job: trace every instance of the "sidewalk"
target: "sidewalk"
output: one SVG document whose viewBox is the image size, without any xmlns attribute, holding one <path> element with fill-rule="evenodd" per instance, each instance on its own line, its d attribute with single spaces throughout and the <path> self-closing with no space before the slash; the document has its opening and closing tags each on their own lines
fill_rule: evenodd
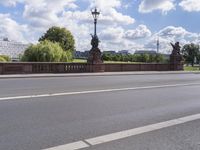
<svg viewBox="0 0 200 150">
<path fill-rule="evenodd" d="M 73 73 L 57 74 L 24 74 L 8 75 L 0 75 L 0 79 L 4 79 L 17 78 L 39 78 L 56 77 L 76 77 L 93 76 L 112 76 L 129 75 L 153 75 L 174 74 L 200 74 L 200 71 L 162 71 L 164 72 L 150 71 L 143 72 L 139 71 L 141 72 L 111 72 L 95 73 Z"/>
</svg>

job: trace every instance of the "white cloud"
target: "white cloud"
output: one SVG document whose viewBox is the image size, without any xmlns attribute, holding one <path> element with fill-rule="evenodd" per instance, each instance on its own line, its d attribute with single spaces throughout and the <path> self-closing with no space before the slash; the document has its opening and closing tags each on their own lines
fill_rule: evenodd
<svg viewBox="0 0 200 150">
<path fill-rule="evenodd" d="M 0 4 L 1 4 L 8 7 L 14 6 L 19 2 L 23 2 L 25 0 L 0 0 Z"/>
<path fill-rule="evenodd" d="M 100 38 L 107 41 L 112 41 L 116 43 L 117 43 L 121 42 L 123 37 L 124 37 L 124 32 L 125 32 L 123 28 L 121 27 L 114 27 L 116 28 L 112 27 L 110 27 L 104 30 L 100 33 Z"/>
<path fill-rule="evenodd" d="M 102 12 L 98 20 L 98 25 L 103 26 L 120 25 L 126 25 L 133 24 L 135 20 L 129 16 L 123 15 L 115 10 L 116 9 L 110 9 L 110 15 L 106 14 Z M 78 22 L 85 23 L 89 23 L 90 25 L 93 21 L 91 14 L 89 10 L 84 10 L 86 11 L 67 11 L 63 13 L 62 18 L 66 20 L 72 20 Z"/>
<path fill-rule="evenodd" d="M 15 21 L 12 19 L 11 19 L 9 14 L 0 14 L 0 18 L 1 22 L 0 27 L 0 37 L 7 37 L 11 40 L 24 42 L 28 42 L 23 33 L 28 33 L 29 31 L 28 27 L 26 26 L 28 25 L 23 25 L 19 24 Z"/>
<path fill-rule="evenodd" d="M 102 39 L 103 43 L 102 49 L 117 50 L 124 49 L 133 50 L 137 47 L 138 49 L 138 47 L 142 48 L 142 46 L 140 43 L 136 43 L 136 40 L 141 39 L 145 39 L 151 36 L 151 31 L 144 25 L 140 25 L 135 29 L 130 29 L 128 30 L 121 27 L 120 26 L 116 27 L 110 27 L 103 30 L 100 34 L 100 39 Z M 105 44 L 106 42 L 106 46 Z"/>
<path fill-rule="evenodd" d="M 139 39 L 149 37 L 151 36 L 151 31 L 147 28 L 148 27 L 144 25 L 140 25 L 134 30 L 130 30 L 126 31 L 125 36 L 127 39 L 134 39 L 132 40 L 136 39 Z"/>
<path fill-rule="evenodd" d="M 90 7 L 92 8 L 97 7 L 101 9 L 99 10 L 106 10 L 112 8 L 116 8 L 121 7 L 121 1 L 119 0 L 89 0 L 90 4 L 91 3 Z"/>
<path fill-rule="evenodd" d="M 123 14 L 118 12 L 114 9 L 110 9 L 109 13 L 107 15 L 111 17 L 113 22 L 120 23 L 118 24 L 123 24 L 127 25 L 132 24 L 135 22 L 135 19 L 127 15 L 123 15 Z"/>
<path fill-rule="evenodd" d="M 149 13 L 155 10 L 159 10 L 162 11 L 163 14 L 165 14 L 169 11 L 175 9 L 175 7 L 174 0 L 142 0 L 142 1 L 139 6 L 139 12 L 144 13 Z"/>
<path fill-rule="evenodd" d="M 90 5 L 84 10 L 80 11 L 76 5 L 77 0 L 59 0 L 55 1 L 43 0 L 37 0 L 33 2 L 27 0 L 25 3 L 25 9 L 23 15 L 29 24 L 31 28 L 33 28 L 39 32 L 43 32 L 53 25 L 65 27 L 71 31 L 75 37 L 76 41 L 77 50 L 86 50 L 86 48 L 90 48 L 90 33 L 93 32 L 93 19 L 91 15 L 90 9 L 96 6 L 102 10 L 98 22 L 98 31 L 101 32 L 101 30 L 109 28 L 112 26 L 120 26 L 133 24 L 136 21 L 132 17 L 123 14 L 116 9 L 122 7 L 120 0 L 106 1 L 108 0 L 86 0 Z M 74 5 L 76 7 L 70 7 Z M 83 44 L 85 41 L 85 45 Z"/>
<path fill-rule="evenodd" d="M 175 43 L 175 42 L 179 41 L 181 45 L 183 45 L 189 43 L 195 43 L 199 42 L 199 34 L 190 32 L 185 29 L 182 27 L 167 26 L 152 36 L 145 46 L 146 47 L 152 49 L 156 49 L 156 41 L 159 36 L 160 44 L 160 48 L 161 52 L 168 53 L 170 53 L 172 49 L 170 43 L 171 42 Z"/>
<path fill-rule="evenodd" d="M 193 33 L 188 31 L 182 27 L 179 27 L 170 26 L 166 27 L 158 32 L 158 36 L 159 35 L 162 37 L 173 40 L 180 40 L 185 39 L 187 41 L 191 41 L 191 42 L 197 38 L 198 38 L 198 34 L 197 33 Z"/>
<path fill-rule="evenodd" d="M 122 24 L 126 25 L 133 24 L 135 21 L 135 19 L 130 16 L 123 14 L 116 9 L 123 7 L 122 2 L 119 0 L 88 0 L 90 3 L 90 9 L 95 7 L 99 8 L 99 9 L 101 13 L 100 19 L 100 23 L 109 24 Z"/>
<path fill-rule="evenodd" d="M 144 25 L 140 25 L 135 28 L 130 28 L 135 21 L 131 16 L 124 14 L 120 11 L 124 6 L 124 2 L 119 0 L 83 0 L 88 3 L 88 7 L 84 9 L 79 9 L 78 5 L 78 0 L 59 0 L 55 1 L 47 0 L 0 0 L 0 4 L 7 6 L 14 6 L 19 2 L 24 4 L 24 8 L 23 16 L 26 21 L 26 24 L 21 24 L 16 21 L 8 14 L 0 14 L 0 18 L 1 22 L 0 27 L 0 36 L 5 36 L 11 38 L 9 39 L 25 42 L 34 42 L 50 27 L 54 25 L 58 26 L 65 27 L 71 31 L 75 37 L 77 50 L 85 51 L 91 49 L 90 40 L 91 40 L 90 33 L 93 33 L 93 19 L 90 13 L 90 9 L 96 6 L 101 9 L 101 14 L 98 21 L 98 34 L 101 41 L 100 48 L 103 50 L 112 50 L 129 49 L 137 47 L 149 49 L 156 49 L 156 40 L 158 35 L 160 36 L 161 48 L 162 52 L 167 52 L 172 49 L 169 44 L 172 41 L 180 41 L 181 43 L 194 42 L 199 41 L 199 35 L 188 31 L 181 27 L 169 26 L 152 35 L 152 33 L 148 27 Z M 159 10 L 165 13 L 175 8 L 175 0 L 142 0 L 139 10 L 143 13 L 151 12 L 155 10 Z M 188 0 L 183 0 L 179 5 L 183 4 Z M 145 46 L 142 45 L 146 42 Z"/>
<path fill-rule="evenodd" d="M 132 41 L 138 39 L 146 38 L 151 36 L 151 31 L 144 25 L 140 25 L 135 29 L 127 30 L 121 27 L 111 27 L 107 28 L 100 33 L 100 37 L 105 40 L 117 42 L 120 42 L 126 40 Z"/>
<path fill-rule="evenodd" d="M 25 3 L 25 9 L 23 13 L 24 18 L 26 18 L 33 26 L 48 27 L 54 25 L 59 22 L 59 15 L 63 13 L 65 10 L 65 8 L 75 8 L 77 7 L 74 2 L 74 0 L 62 0 L 52 1 L 54 2 L 47 0 L 39 0 L 29 1 L 27 0 Z"/>
<path fill-rule="evenodd" d="M 200 10 L 200 0 L 183 0 L 179 3 L 179 7 L 180 5 L 183 9 L 184 10 L 190 12 L 194 11 L 199 12 Z"/>
<path fill-rule="evenodd" d="M 105 0 L 84 0 L 89 2 L 91 4 L 90 5 L 86 10 L 82 11 L 77 11 L 79 10 L 73 11 L 69 9 L 74 9 L 79 7 L 75 5 L 76 0 L 60 0 L 54 1 L 44 0 L 40 0 L 30 1 L 26 0 L 25 5 L 25 9 L 23 15 L 33 26 L 37 26 L 48 27 L 56 24 L 61 21 L 60 20 L 65 14 L 66 20 L 69 19 L 83 21 L 87 22 L 92 19 L 90 12 L 90 9 L 96 6 L 101 9 L 102 9 L 99 23 L 108 25 L 109 24 L 122 24 L 126 25 L 133 24 L 135 20 L 131 17 L 127 15 L 123 15 L 123 14 L 116 10 L 116 8 L 121 7 L 121 2 L 118 0 L 109 1 Z"/>
</svg>

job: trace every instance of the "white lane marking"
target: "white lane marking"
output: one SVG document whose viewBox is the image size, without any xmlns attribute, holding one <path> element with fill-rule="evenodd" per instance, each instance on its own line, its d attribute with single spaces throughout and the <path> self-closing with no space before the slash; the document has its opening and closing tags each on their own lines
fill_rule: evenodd
<svg viewBox="0 0 200 150">
<path fill-rule="evenodd" d="M 79 141 L 72 143 L 55 147 L 44 149 L 45 150 L 78 150 L 84 148 L 90 147 L 96 145 L 103 144 L 109 142 L 118 140 L 130 137 L 141 134 L 146 133 L 153 131 L 159 130 L 164 128 L 171 127 L 173 126 L 182 124 L 200 119 L 200 114 L 194 114 L 196 115 L 192 115 L 184 117 L 171 120 L 154 124 L 149 125 L 141 127 L 131 129 L 113 133 L 101 136 L 83 140 L 84 141 Z M 87 142 L 84 142 L 85 141 Z"/>
<path fill-rule="evenodd" d="M 143 127 L 136 128 L 128 130 L 126 130 L 114 133 L 101 136 L 89 139 L 86 139 L 85 141 L 92 145 L 96 145 L 105 143 L 109 142 L 126 138 L 137 135 L 153 131 L 169 127 L 182 124 L 185 123 L 200 119 L 200 114 L 195 114 L 197 115 L 193 115 L 181 118 L 171 120 L 154 124 L 145 126 Z"/>
<path fill-rule="evenodd" d="M 38 95 L 33 95 L 21 96 L 5 97 L 0 98 L 0 101 L 9 100 L 23 99 L 36 98 L 48 97 L 63 96 L 71 95 L 86 94 L 98 93 L 109 92 L 125 91 L 132 90 L 139 90 L 148 89 L 163 88 L 172 87 L 189 86 L 200 85 L 200 83 L 189 83 L 187 84 L 180 84 L 164 85 L 153 86 L 139 87 L 135 87 L 123 88 L 113 89 L 97 90 L 87 91 L 73 92 L 57 93 L 44 94 Z"/>
<path fill-rule="evenodd" d="M 89 145 L 82 141 L 77 141 L 79 142 L 70 143 L 68 144 L 55 147 L 44 149 L 45 150 L 79 150 L 80 149 L 89 147 Z"/>
</svg>

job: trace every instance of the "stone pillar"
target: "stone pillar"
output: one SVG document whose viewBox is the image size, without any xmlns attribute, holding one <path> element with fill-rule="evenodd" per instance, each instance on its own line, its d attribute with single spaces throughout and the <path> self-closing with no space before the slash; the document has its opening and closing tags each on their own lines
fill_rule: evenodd
<svg viewBox="0 0 200 150">
<path fill-rule="evenodd" d="M 102 64 L 103 62 L 101 56 L 101 52 L 99 48 L 92 48 L 89 53 L 89 56 L 87 62 L 90 64 Z"/>
<path fill-rule="evenodd" d="M 183 57 L 180 53 L 180 49 L 181 47 L 179 46 L 179 42 L 176 42 L 175 45 L 171 43 L 171 44 L 173 48 L 172 54 L 170 56 L 170 60 L 171 70 L 174 71 L 179 71 L 184 69 L 183 66 Z"/>
<path fill-rule="evenodd" d="M 184 68 L 183 65 L 184 67 L 182 60 L 183 60 L 182 55 L 175 55 L 171 54 L 170 57 L 171 70 L 173 71 L 177 71 L 184 70 Z"/>
<path fill-rule="evenodd" d="M 87 62 L 89 64 L 92 66 L 92 72 L 104 72 L 105 65 L 104 67 L 102 59 L 102 54 L 99 48 L 98 47 L 99 43 L 99 39 L 98 39 L 97 35 L 92 36 L 94 35 L 92 35 L 91 46 L 92 44 L 92 49 L 90 50 Z"/>
<path fill-rule="evenodd" d="M 105 68 L 104 70 L 105 67 L 102 60 L 101 56 L 101 52 L 99 48 L 92 48 L 89 53 L 89 56 L 87 62 L 89 64 L 92 66 L 92 72 L 104 72 Z"/>
</svg>

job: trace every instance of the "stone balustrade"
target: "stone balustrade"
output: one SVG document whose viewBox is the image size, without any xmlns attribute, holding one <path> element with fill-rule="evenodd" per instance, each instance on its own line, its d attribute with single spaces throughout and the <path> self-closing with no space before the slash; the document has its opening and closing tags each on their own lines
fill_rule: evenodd
<svg viewBox="0 0 200 150">
<path fill-rule="evenodd" d="M 0 74 L 28 74 L 49 73 L 78 73 L 99 72 L 113 72 L 134 71 L 174 71 L 183 70 L 183 65 L 181 64 L 168 64 L 150 63 L 132 64 L 128 63 L 114 64 L 97 64 L 77 63 L 0 63 Z"/>
</svg>

